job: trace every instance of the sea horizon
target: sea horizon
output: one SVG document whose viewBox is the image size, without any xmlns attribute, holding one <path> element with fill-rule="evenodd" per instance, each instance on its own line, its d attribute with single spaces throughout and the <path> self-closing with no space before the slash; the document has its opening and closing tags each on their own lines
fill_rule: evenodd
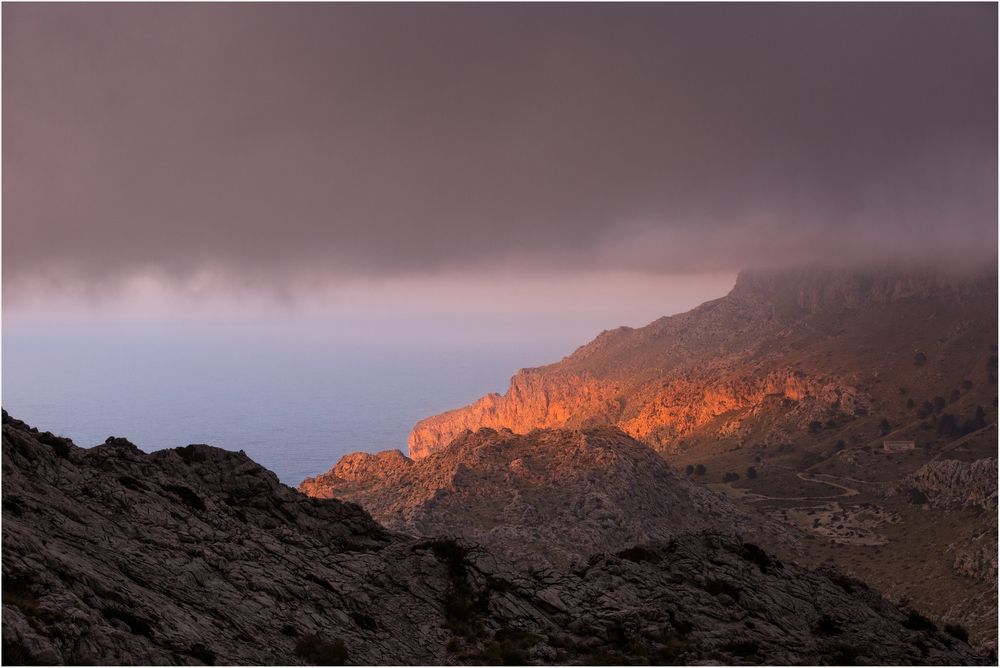
<svg viewBox="0 0 1000 668">
<path fill-rule="evenodd" d="M 204 333 L 154 333 L 151 328 L 132 328 L 116 335 L 108 328 L 92 328 L 89 335 L 56 328 L 6 327 L 3 343 L 3 407 L 13 417 L 70 439 L 83 448 L 98 445 L 110 436 L 125 437 L 145 452 L 199 443 L 245 452 L 291 487 L 332 467 L 345 453 L 397 449 L 406 454 L 408 434 L 417 420 L 470 403 L 488 392 L 505 392 L 511 376 L 519 369 L 558 361 L 574 349 L 565 335 L 540 342 L 493 341 L 486 356 L 481 345 L 450 343 L 325 342 L 315 339 L 290 341 L 283 336 L 257 337 L 220 332 L 207 340 Z"/>
</svg>

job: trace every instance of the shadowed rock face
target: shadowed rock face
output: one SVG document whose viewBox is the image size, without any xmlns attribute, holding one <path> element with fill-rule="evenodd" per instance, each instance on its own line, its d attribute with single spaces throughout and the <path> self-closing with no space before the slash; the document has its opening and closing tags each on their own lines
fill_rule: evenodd
<svg viewBox="0 0 1000 668">
<path fill-rule="evenodd" d="M 448 539 L 417 540 L 385 530 L 354 504 L 310 498 L 286 487 L 244 455 L 199 445 L 145 454 L 121 438 L 88 450 L 47 433 L 40 433 L 3 414 L 3 663 L 197 664 L 288 664 L 311 663 L 418 664 L 504 662 L 539 663 L 703 662 L 967 664 L 985 660 L 961 642 L 893 606 L 860 583 L 839 575 L 780 563 L 758 547 L 727 536 L 699 532 L 592 558 L 576 569 L 519 570 L 482 548 Z"/>
<path fill-rule="evenodd" d="M 785 431 L 805 433 L 811 421 L 867 415 L 883 398 L 870 385 L 888 380 L 878 373 L 881 362 L 896 355 L 911 360 L 916 350 L 931 350 L 941 341 L 967 336 L 970 351 L 976 336 L 995 340 L 996 273 L 952 276 L 936 271 L 882 269 L 866 271 L 813 269 L 743 272 L 729 295 L 678 315 L 662 318 L 640 329 L 624 327 L 607 331 L 557 364 L 517 372 L 506 395 L 490 394 L 467 406 L 419 421 L 409 437 L 410 456 L 419 460 L 464 432 L 485 427 L 526 433 L 536 428 L 573 428 L 609 423 L 655 447 L 668 450 L 693 435 L 710 437 L 726 427 L 716 420 L 727 415 L 729 425 L 775 410 L 788 418 Z M 794 410 L 769 400 L 776 397 L 794 403 Z M 864 351 L 872 342 L 878 342 L 877 351 Z"/>
<path fill-rule="evenodd" d="M 931 505 L 948 508 L 953 507 L 964 507 L 979 508 L 985 511 L 996 511 L 998 498 L 998 462 L 996 458 L 986 458 L 971 462 L 967 462 L 947 459 L 930 462 L 906 477 L 894 486 L 893 491 L 915 490 L 924 496 Z"/>
<path fill-rule="evenodd" d="M 425 536 L 452 534 L 477 542 L 529 567 L 544 564 L 565 566 L 586 559 L 596 552 L 613 552 L 650 541 L 661 541 L 683 533 L 706 530 L 753 533 L 769 541 L 787 540 L 791 532 L 749 517 L 721 496 L 676 475 L 660 455 L 612 426 L 579 430 L 537 430 L 526 435 L 483 429 L 463 434 L 448 445 L 417 461 L 409 460 L 396 451 L 374 454 L 356 453 L 345 456 L 330 472 L 304 481 L 298 489 L 313 497 L 346 499 L 359 504 L 390 529 Z"/>
</svg>

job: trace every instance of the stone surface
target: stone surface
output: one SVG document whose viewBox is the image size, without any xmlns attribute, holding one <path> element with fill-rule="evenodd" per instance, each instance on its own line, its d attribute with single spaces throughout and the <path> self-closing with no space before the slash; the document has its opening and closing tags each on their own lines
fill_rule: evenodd
<svg viewBox="0 0 1000 668">
<path fill-rule="evenodd" d="M 998 463 L 996 458 L 986 458 L 970 462 L 948 459 L 941 459 L 926 464 L 913 473 L 903 478 L 893 489 L 898 492 L 913 490 L 923 495 L 932 506 L 947 508 L 977 508 L 987 511 L 997 511 L 998 481 Z"/>
<path fill-rule="evenodd" d="M 578 430 L 537 430 L 525 435 L 487 429 L 462 434 L 450 444 L 415 462 L 394 451 L 370 455 L 363 453 L 348 454 L 326 474 L 305 480 L 298 489 L 312 497 L 345 499 L 360 504 L 389 529 L 424 536 L 453 534 L 486 546 L 528 566 L 543 564 L 564 566 L 586 559 L 596 552 L 613 552 L 644 542 L 661 541 L 685 532 L 708 530 L 751 533 L 768 542 L 793 540 L 794 532 L 738 511 L 723 495 L 708 490 L 675 473 L 658 453 L 611 426 Z"/>
<path fill-rule="evenodd" d="M 831 571 L 808 570 L 779 562 L 756 546 L 722 534 L 692 533 L 610 554 L 598 554 L 576 568 L 518 569 L 481 547 L 447 539 L 416 539 L 387 531 L 354 504 L 308 497 L 286 487 L 244 455 L 201 445 L 144 454 L 122 438 L 88 450 L 3 416 L 3 664 L 33 663 L 164 664 L 294 664 L 595 663 L 820 663 L 969 664 L 987 661 L 953 636 L 937 631 L 918 615 L 900 610 L 860 583 Z"/>
<path fill-rule="evenodd" d="M 869 415 L 882 397 L 870 386 L 883 381 L 877 363 L 898 354 L 912 360 L 915 353 L 968 330 L 995 333 L 996 275 L 953 276 L 930 270 L 835 270 L 813 269 L 743 272 L 729 295 L 681 314 L 662 318 L 640 329 L 624 327 L 605 332 L 558 363 L 517 372 L 506 394 L 488 394 L 468 406 L 418 421 L 409 438 L 410 456 L 418 460 L 467 430 L 508 428 L 522 434 L 534 429 L 612 424 L 657 448 L 671 449 L 693 435 L 718 436 L 730 424 L 768 412 L 789 416 L 789 431 L 805 432 L 810 422 Z M 868 355 L 858 354 L 856 335 L 863 343 L 879 342 Z M 786 400 L 785 405 L 768 400 L 776 397 Z M 723 425 L 716 422 L 721 415 L 729 418 Z"/>
</svg>

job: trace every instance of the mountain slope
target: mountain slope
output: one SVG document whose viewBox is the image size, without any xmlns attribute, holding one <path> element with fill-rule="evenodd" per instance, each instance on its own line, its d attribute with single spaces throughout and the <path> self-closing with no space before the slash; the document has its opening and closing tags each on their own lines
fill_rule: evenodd
<svg viewBox="0 0 1000 668">
<path fill-rule="evenodd" d="M 121 438 L 87 451 L 49 433 L 41 433 L 3 414 L 3 664 L 212 664 L 683 663 L 699 662 L 973 664 L 987 660 L 956 638 L 936 630 L 922 617 L 896 608 L 862 584 L 831 571 L 811 570 L 780 563 L 757 546 L 713 534 L 687 534 L 671 541 L 593 557 L 578 570 L 517 571 L 481 548 L 447 539 L 416 540 L 384 530 L 356 506 L 333 500 L 311 499 L 279 484 L 274 476 L 240 454 L 200 445 L 145 454 Z"/>
<path fill-rule="evenodd" d="M 444 445 L 466 429 L 507 428 L 522 434 L 533 429 L 612 424 L 657 448 L 675 450 L 692 437 L 707 437 L 744 432 L 763 415 L 777 417 L 783 431 L 805 431 L 813 421 L 841 423 L 856 419 L 880 421 L 876 414 L 887 402 L 896 414 L 906 401 L 894 401 L 898 387 L 959 387 L 971 371 L 985 383 L 996 337 L 996 275 L 991 273 L 957 276 L 928 271 L 881 269 L 868 271 L 811 269 L 742 273 L 730 294 L 686 313 L 664 318 L 638 329 L 624 328 L 605 332 L 557 364 L 517 372 L 506 395 L 489 394 L 468 406 L 420 421 L 409 436 L 410 454 L 415 460 Z M 925 361 L 916 369 L 913 361 L 919 353 Z"/>
<path fill-rule="evenodd" d="M 710 530 L 731 533 L 735 527 L 765 543 L 790 542 L 789 533 L 740 513 L 723 495 L 713 493 L 678 476 L 654 451 L 611 426 L 580 430 L 539 430 L 523 435 L 486 429 L 461 435 L 448 445 L 417 461 L 405 458 L 397 451 L 348 454 L 326 474 L 304 480 L 299 489 L 310 496 L 348 500 L 359 504 L 389 528 L 421 536 L 452 534 L 477 542 L 529 567 L 578 563 L 599 552 L 615 552 L 637 544 L 665 540 L 687 532 Z"/>
<path fill-rule="evenodd" d="M 410 454 L 418 462 L 465 431 L 484 427 L 526 433 L 536 428 L 577 428 L 612 424 L 659 451 L 671 465 L 763 521 L 779 522 L 804 539 L 782 557 L 813 565 L 832 564 L 899 601 L 910 600 L 943 622 L 967 627 L 975 643 L 995 650 L 997 622 L 995 555 L 996 508 L 940 502 L 971 493 L 960 461 L 972 466 L 976 498 L 988 498 L 996 491 L 997 357 L 997 275 L 994 269 L 951 274 L 925 268 L 813 269 L 743 272 L 730 294 L 685 313 L 660 319 L 643 328 L 607 331 L 557 364 L 517 372 L 506 395 L 488 395 L 471 405 L 418 422 L 410 437 Z M 900 451 L 886 450 L 886 441 L 902 443 Z"/>
</svg>

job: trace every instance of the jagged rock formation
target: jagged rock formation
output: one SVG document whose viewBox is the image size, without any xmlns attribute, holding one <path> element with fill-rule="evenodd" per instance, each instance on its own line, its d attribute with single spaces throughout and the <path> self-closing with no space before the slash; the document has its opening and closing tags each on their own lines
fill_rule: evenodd
<svg viewBox="0 0 1000 668">
<path fill-rule="evenodd" d="M 583 430 L 539 430 L 523 435 L 486 429 L 466 433 L 422 459 L 413 462 L 395 450 L 376 454 L 356 453 L 346 456 L 326 474 L 304 480 L 299 489 L 310 496 L 345 499 L 358 503 L 390 529 L 423 536 L 451 534 L 482 544 L 530 567 L 544 563 L 566 566 L 600 552 L 615 552 L 636 544 L 663 540 L 688 532 L 710 529 L 731 532 L 738 529 L 770 542 L 790 539 L 792 533 L 739 512 L 726 498 L 676 475 L 657 453 L 613 427 L 599 427 Z"/>
<path fill-rule="evenodd" d="M 517 372 L 506 395 L 488 394 L 469 406 L 419 421 L 409 437 L 410 454 L 415 460 L 450 442 L 463 431 L 487 427 L 525 433 L 533 429 L 612 424 L 655 447 L 667 449 L 696 434 L 711 436 L 740 429 L 740 423 L 768 412 L 783 415 L 793 431 L 804 431 L 812 421 L 841 420 L 870 414 L 883 397 L 876 385 L 880 364 L 897 355 L 909 363 L 917 353 L 925 355 L 958 336 L 995 335 L 996 273 L 956 276 L 933 271 L 809 269 L 742 273 L 730 294 L 683 314 L 662 318 L 639 330 L 626 327 L 607 331 L 557 364 Z"/>
<path fill-rule="evenodd" d="M 713 534 L 689 534 L 667 542 L 596 556 L 576 570 L 517 571 L 483 549 L 446 539 L 418 540 L 388 532 L 352 503 L 309 498 L 279 484 L 274 476 L 242 455 L 200 445 L 145 454 L 121 438 L 87 451 L 51 434 L 38 432 L 3 414 L 3 663 L 185 664 L 362 664 L 703 662 L 965 664 L 986 662 L 961 641 L 935 629 L 921 616 L 899 610 L 859 582 L 839 575 L 780 563 L 757 546 Z"/>
<path fill-rule="evenodd" d="M 971 462 L 949 459 L 943 459 L 930 462 L 902 479 L 893 489 L 898 492 L 915 492 L 927 500 L 932 506 L 946 508 L 979 508 L 985 511 L 997 509 L 998 483 L 998 463 L 996 458 L 986 458 Z"/>
<path fill-rule="evenodd" d="M 996 530 L 996 478 L 985 464 L 968 480 L 953 463 L 916 472 L 931 461 L 995 459 L 997 412 L 997 274 L 993 268 L 955 273 L 912 268 L 810 269 L 743 272 L 729 295 L 640 328 L 609 330 L 556 364 L 517 372 L 506 395 L 490 394 L 466 407 L 421 420 L 410 434 L 410 454 L 418 463 L 467 430 L 488 428 L 526 434 L 537 428 L 552 429 L 614 425 L 660 452 L 679 471 L 693 466 L 706 473 L 692 478 L 727 494 L 741 508 L 808 534 L 786 558 L 813 564 L 834 563 L 898 600 L 910 600 L 946 623 L 966 626 L 975 644 L 996 648 L 995 550 L 983 550 Z M 878 545 L 844 545 L 834 537 L 859 529 L 843 520 L 856 515 L 864 522 L 876 517 L 893 518 L 879 528 Z M 885 449 L 885 440 L 913 443 L 901 453 Z"/>
</svg>

